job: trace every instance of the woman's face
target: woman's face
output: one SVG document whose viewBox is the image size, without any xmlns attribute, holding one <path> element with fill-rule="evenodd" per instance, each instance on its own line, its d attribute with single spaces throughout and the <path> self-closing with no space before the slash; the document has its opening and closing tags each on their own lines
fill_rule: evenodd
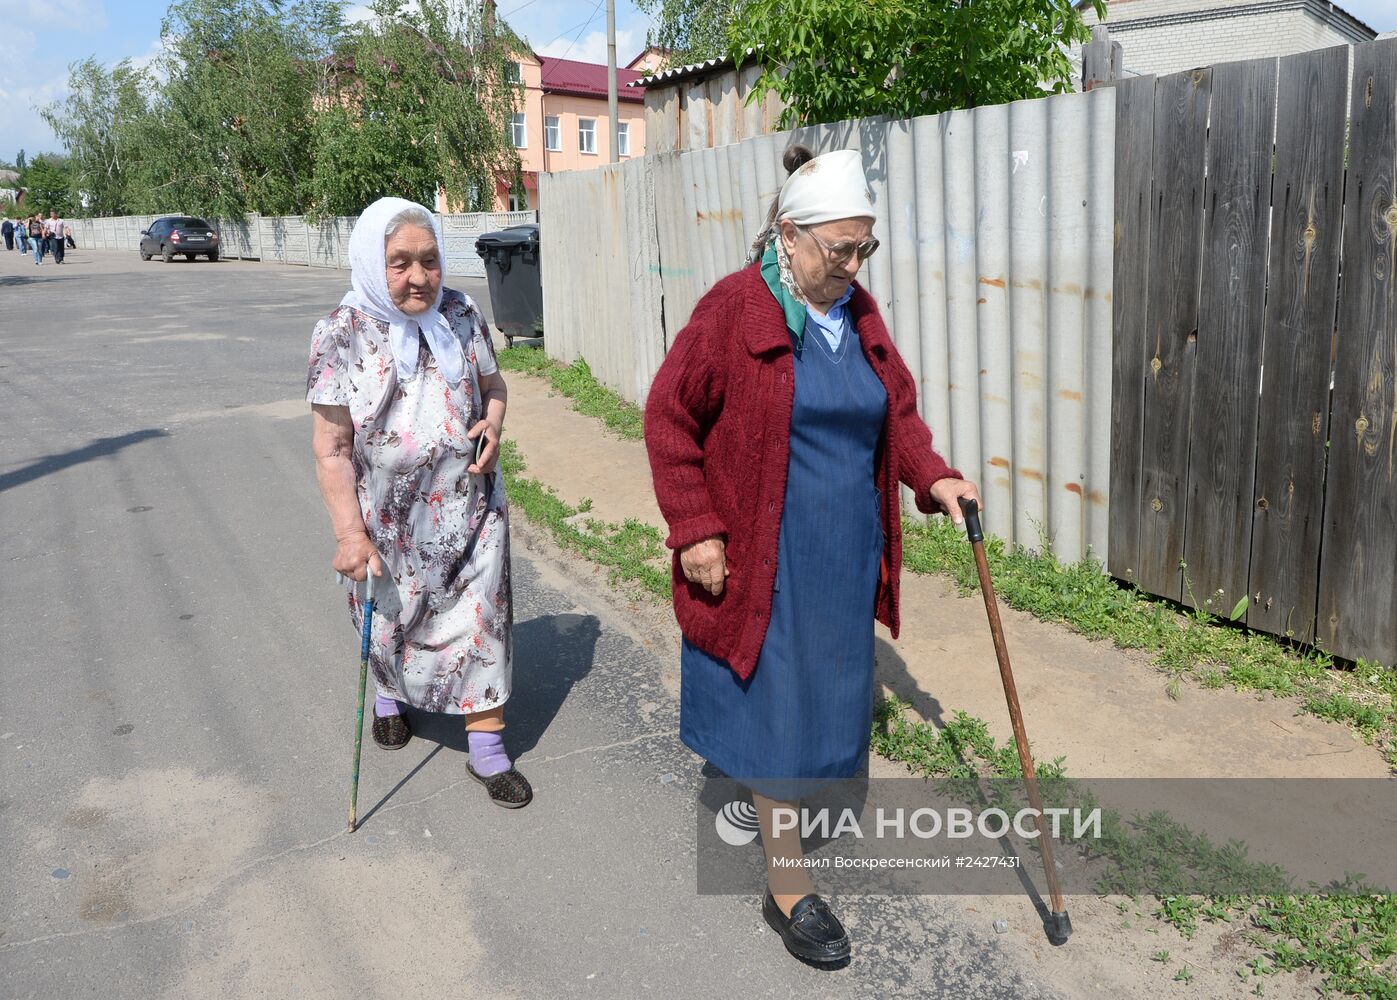
<svg viewBox="0 0 1397 1000">
<path fill-rule="evenodd" d="M 869 218 L 850 218 L 800 228 L 788 220 L 780 222 L 781 238 L 791 263 L 792 273 L 808 301 L 815 303 L 832 303 L 842 297 L 856 277 L 862 263 L 856 253 L 843 253 L 871 237 L 874 221 Z"/>
<path fill-rule="evenodd" d="M 396 307 L 406 314 L 415 315 L 425 312 L 435 304 L 442 282 L 442 267 L 435 238 L 431 231 L 415 225 L 404 225 L 385 241 L 386 278 L 390 297 Z"/>
</svg>

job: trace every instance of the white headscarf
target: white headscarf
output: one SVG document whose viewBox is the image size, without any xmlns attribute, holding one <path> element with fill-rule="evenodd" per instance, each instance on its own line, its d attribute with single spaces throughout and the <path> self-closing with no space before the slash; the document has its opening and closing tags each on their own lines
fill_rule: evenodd
<svg viewBox="0 0 1397 1000">
<path fill-rule="evenodd" d="M 352 288 L 341 301 L 341 306 L 349 306 L 389 325 L 389 340 L 399 378 L 410 379 L 417 370 L 419 327 L 443 376 L 450 383 L 460 382 L 465 368 L 464 351 L 448 320 L 439 310 L 442 290 L 428 310 L 417 316 L 409 316 L 395 305 L 389 294 L 386 273 L 385 233 L 391 221 L 406 209 L 417 208 L 429 218 L 441 262 L 445 259 L 443 240 L 435 218 L 424 206 L 406 199 L 385 197 L 369 205 L 356 221 L 349 242 L 349 257 L 352 273 Z"/>
<path fill-rule="evenodd" d="M 861 154 L 855 150 L 838 150 L 815 157 L 791 174 L 784 183 L 779 199 L 776 220 L 789 219 L 797 225 L 804 226 L 857 217 L 877 218 L 871 194 L 862 166 Z"/>
</svg>

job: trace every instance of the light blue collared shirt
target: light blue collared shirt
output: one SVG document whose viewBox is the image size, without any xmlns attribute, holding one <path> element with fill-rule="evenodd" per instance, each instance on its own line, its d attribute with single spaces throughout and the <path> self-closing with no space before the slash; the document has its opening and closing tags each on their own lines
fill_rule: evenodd
<svg viewBox="0 0 1397 1000">
<path fill-rule="evenodd" d="M 853 288 L 852 283 L 844 294 L 829 310 L 827 314 L 821 315 L 807 305 L 807 323 L 815 325 L 824 336 L 832 351 L 838 352 L 845 333 L 849 330 L 850 320 L 846 306 L 852 296 Z"/>
</svg>

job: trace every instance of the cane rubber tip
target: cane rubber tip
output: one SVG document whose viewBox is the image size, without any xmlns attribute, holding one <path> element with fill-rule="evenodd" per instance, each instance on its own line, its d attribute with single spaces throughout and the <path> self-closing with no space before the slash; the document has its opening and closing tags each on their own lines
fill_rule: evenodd
<svg viewBox="0 0 1397 1000">
<path fill-rule="evenodd" d="M 1072 932 L 1072 926 L 1068 912 L 1051 912 L 1045 924 L 1049 942 L 1054 946 L 1060 946 L 1066 943 Z"/>
</svg>

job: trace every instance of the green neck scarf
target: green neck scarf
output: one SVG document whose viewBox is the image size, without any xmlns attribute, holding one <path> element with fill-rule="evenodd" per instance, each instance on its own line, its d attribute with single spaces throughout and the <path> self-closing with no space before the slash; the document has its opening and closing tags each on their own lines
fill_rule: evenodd
<svg viewBox="0 0 1397 1000">
<path fill-rule="evenodd" d="M 775 237 L 767 247 L 761 259 L 761 272 L 769 290 L 782 308 L 787 326 L 795 339 L 796 349 L 798 353 L 802 350 L 807 311 L 805 303 L 799 300 L 786 285 L 782 278 L 782 269 Z"/>
</svg>

